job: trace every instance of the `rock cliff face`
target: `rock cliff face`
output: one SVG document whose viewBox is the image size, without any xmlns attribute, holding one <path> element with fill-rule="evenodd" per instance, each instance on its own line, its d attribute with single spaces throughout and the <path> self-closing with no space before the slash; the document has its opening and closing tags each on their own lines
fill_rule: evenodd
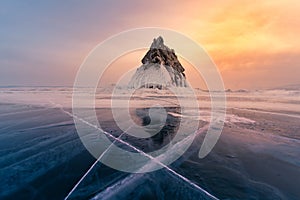
<svg viewBox="0 0 300 200">
<path fill-rule="evenodd" d="M 142 66 L 138 68 L 136 72 L 129 83 L 129 87 L 138 89 L 139 88 L 155 88 L 162 89 L 170 87 L 187 87 L 186 79 L 185 77 L 184 70 L 185 70 L 179 61 L 173 49 L 168 48 L 164 43 L 163 39 L 160 35 L 158 38 L 153 40 L 150 48 L 142 60 Z"/>
</svg>

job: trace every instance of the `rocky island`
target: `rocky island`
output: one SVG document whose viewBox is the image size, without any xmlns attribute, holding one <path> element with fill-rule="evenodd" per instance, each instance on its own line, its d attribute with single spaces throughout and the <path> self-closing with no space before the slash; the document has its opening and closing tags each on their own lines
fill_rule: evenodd
<svg viewBox="0 0 300 200">
<path fill-rule="evenodd" d="M 154 38 L 150 48 L 146 54 L 141 61 L 142 64 L 137 70 L 131 79 L 129 83 L 129 87 L 137 89 L 142 88 L 152 88 L 163 89 L 171 87 L 187 87 L 186 78 L 184 72 L 185 70 L 179 61 L 176 55 L 174 50 L 166 46 L 162 37 L 160 35 L 158 38 Z"/>
</svg>

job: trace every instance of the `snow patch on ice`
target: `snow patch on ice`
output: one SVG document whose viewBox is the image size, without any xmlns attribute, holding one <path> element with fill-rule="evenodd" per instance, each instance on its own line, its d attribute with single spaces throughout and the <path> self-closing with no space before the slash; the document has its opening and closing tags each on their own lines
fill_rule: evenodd
<svg viewBox="0 0 300 200">
<path fill-rule="evenodd" d="M 200 111 L 200 115 L 199 116 L 195 115 L 192 111 L 188 114 L 190 115 L 184 115 L 172 112 L 168 112 L 168 114 L 169 114 L 176 117 L 188 118 L 192 120 L 199 120 L 207 122 L 210 122 L 211 118 L 211 113 L 208 111 Z M 232 114 L 227 114 L 225 119 L 225 123 L 229 124 L 238 123 L 250 124 L 254 124 L 256 122 L 253 120 L 248 118 L 242 117 Z"/>
</svg>

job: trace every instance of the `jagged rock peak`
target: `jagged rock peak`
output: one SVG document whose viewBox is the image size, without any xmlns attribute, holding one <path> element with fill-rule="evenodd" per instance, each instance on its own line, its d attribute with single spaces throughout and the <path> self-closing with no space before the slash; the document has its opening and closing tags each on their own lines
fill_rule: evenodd
<svg viewBox="0 0 300 200">
<path fill-rule="evenodd" d="M 185 70 L 179 61 L 173 49 L 171 49 L 165 45 L 164 46 L 164 41 L 162 37 L 160 35 L 158 38 L 154 38 L 149 51 L 148 51 L 144 57 L 141 62 L 144 64 L 151 63 L 156 63 L 164 65 L 167 65 L 171 67 L 178 72 L 183 74 L 184 77 L 186 75 L 183 73 Z"/>
<path fill-rule="evenodd" d="M 154 38 L 149 50 L 148 51 L 141 61 L 143 65 L 139 67 L 136 72 L 133 76 L 128 84 L 130 88 L 156 88 L 161 89 L 171 87 L 188 87 L 185 76 L 183 67 L 179 61 L 176 55 L 174 50 L 166 46 L 162 37 L 160 35 L 158 38 Z"/>
<path fill-rule="evenodd" d="M 165 47 L 163 38 L 160 36 L 158 38 L 154 38 L 152 43 L 150 49 L 155 49 L 164 48 Z"/>
</svg>

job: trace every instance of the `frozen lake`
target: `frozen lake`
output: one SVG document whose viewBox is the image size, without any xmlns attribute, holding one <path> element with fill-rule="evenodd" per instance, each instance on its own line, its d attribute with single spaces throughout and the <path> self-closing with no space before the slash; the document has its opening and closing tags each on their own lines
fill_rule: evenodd
<svg viewBox="0 0 300 200">
<path fill-rule="evenodd" d="M 294 90 L 266 90 L 262 91 L 240 91 L 227 93 L 227 113 L 221 137 L 210 154 L 201 160 L 198 156 L 199 149 L 206 132 L 199 132 L 189 149 L 177 160 L 166 168 L 154 172 L 133 174 L 118 171 L 98 162 L 71 194 L 70 199 L 192 199 L 213 199 L 208 193 L 220 199 L 300 199 L 300 193 L 298 188 L 300 183 L 300 91 Z M 72 113 L 72 88 L 64 87 L 5 87 L 0 89 L 0 135 L 1 141 L 0 156 L 0 175 L 2 182 L 0 186 L 0 198 L 17 199 L 64 199 L 75 185 L 93 164 L 96 160 L 85 148 L 77 134 L 73 119 L 68 113 Z M 96 95 L 96 111 L 99 122 L 104 130 L 147 153 L 169 144 L 172 140 L 180 123 L 181 119 L 196 120 L 201 124 L 199 128 L 204 127 L 209 123 L 211 103 L 209 93 L 201 90 L 196 90 L 197 99 L 200 107 L 200 116 L 196 116 L 194 104 L 190 105 L 186 115 L 181 114 L 177 99 L 172 93 L 167 91 L 146 89 L 135 92 L 130 102 L 132 116 L 137 124 L 144 125 L 149 124 L 148 110 L 151 105 L 158 104 L 165 108 L 167 115 L 166 121 L 160 133 L 146 139 L 137 139 L 132 136 L 124 135 L 114 121 L 110 109 L 111 90 L 107 88 L 99 88 Z M 116 101 L 122 102 L 129 91 L 125 90 L 116 97 Z M 82 88 L 82 101 L 93 92 Z M 129 151 L 122 143 L 115 143 Z"/>
</svg>

